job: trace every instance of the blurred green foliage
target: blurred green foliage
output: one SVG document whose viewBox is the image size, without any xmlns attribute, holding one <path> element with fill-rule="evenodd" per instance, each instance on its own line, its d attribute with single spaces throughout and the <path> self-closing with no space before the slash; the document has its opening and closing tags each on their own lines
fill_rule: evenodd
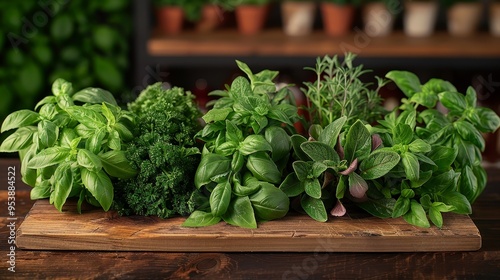
<svg viewBox="0 0 500 280">
<path fill-rule="evenodd" d="M 0 1 L 0 122 L 11 112 L 24 108 L 32 109 L 37 101 L 50 93 L 51 85 L 55 79 L 60 78 L 71 81 L 76 89 L 92 86 L 106 89 L 116 94 L 115 98 L 119 101 L 129 94 L 131 86 L 130 82 L 131 70 L 130 59 L 132 27 L 132 18 L 131 1 L 127 0 L 24 0 L 20 1 Z"/>
</svg>

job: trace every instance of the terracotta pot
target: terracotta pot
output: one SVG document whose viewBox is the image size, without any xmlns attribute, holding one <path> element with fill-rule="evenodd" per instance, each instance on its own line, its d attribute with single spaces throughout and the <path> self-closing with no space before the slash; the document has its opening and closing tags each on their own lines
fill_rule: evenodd
<svg viewBox="0 0 500 280">
<path fill-rule="evenodd" d="M 267 17 L 269 6 L 267 5 L 255 6 L 257 5 L 241 5 L 236 7 L 235 12 L 237 24 L 238 29 L 241 34 L 247 35 L 251 35 L 259 33 L 263 28 L 265 24 Z"/>
<path fill-rule="evenodd" d="M 393 29 L 395 15 L 389 11 L 386 5 L 382 2 L 370 2 L 363 5 L 362 13 L 364 25 L 364 32 L 369 36 L 374 37 L 381 36 L 385 36 L 391 33 Z"/>
<path fill-rule="evenodd" d="M 438 7 L 439 6 L 437 1 L 413 1 L 405 1 L 404 5 L 405 9 L 404 20 L 404 30 L 407 35 L 413 37 L 424 37 L 429 36 L 433 34 L 437 17 Z"/>
<path fill-rule="evenodd" d="M 184 18 L 184 14 L 183 9 L 179 7 L 167 6 L 162 7 L 158 7 L 156 11 L 157 19 L 157 23 L 159 28 L 162 33 L 169 35 L 178 34 L 182 29 L 183 22 Z"/>
<path fill-rule="evenodd" d="M 321 10 L 324 30 L 327 35 L 332 36 L 342 36 L 347 34 L 350 32 L 353 21 L 355 9 L 352 5 L 343 5 L 341 6 L 333 3 L 321 2 Z"/>
<path fill-rule="evenodd" d="M 293 36 L 301 36 L 309 34 L 312 32 L 315 14 L 315 10 L 316 6 L 314 2 L 292 2 L 286 1 L 281 4 L 281 8 L 283 23 L 283 28 L 286 35 Z"/>
<path fill-rule="evenodd" d="M 481 17 L 482 7 L 482 3 L 476 2 L 465 2 L 463 3 L 456 3 L 449 7 L 447 11 L 447 17 L 448 31 L 451 35 L 456 36 L 467 36 L 473 34 L 477 30 Z"/>
<path fill-rule="evenodd" d="M 196 30 L 202 32 L 209 32 L 214 30 L 222 24 L 223 18 L 223 12 L 221 8 L 219 6 L 215 5 L 204 5 L 202 9 L 201 16 L 200 20 L 196 23 Z"/>
<path fill-rule="evenodd" d="M 500 36 L 500 2 L 492 2 L 490 8 L 489 20 L 490 28 L 490 33 L 494 36 Z"/>
</svg>

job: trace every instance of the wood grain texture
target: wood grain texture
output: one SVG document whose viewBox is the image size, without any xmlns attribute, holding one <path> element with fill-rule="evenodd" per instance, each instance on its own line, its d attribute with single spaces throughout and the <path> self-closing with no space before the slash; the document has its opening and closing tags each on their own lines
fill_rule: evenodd
<svg viewBox="0 0 500 280">
<path fill-rule="evenodd" d="M 195 32 L 187 32 L 174 36 L 165 36 L 155 33 L 147 43 L 147 48 L 150 55 L 161 56 L 195 56 L 199 55 L 240 56 L 249 56 L 253 55 L 266 56 L 318 56 L 338 54 L 342 55 L 347 51 L 353 52 L 365 57 L 475 57 L 491 57 L 496 58 L 500 56 L 500 38 L 494 37 L 487 33 L 477 33 L 470 37 L 457 37 L 451 36 L 446 32 L 438 32 L 431 36 L 422 38 L 414 38 L 406 36 L 403 32 L 396 32 L 384 37 L 370 37 L 361 32 L 354 32 L 342 37 L 328 37 L 322 31 L 317 31 L 308 36 L 294 37 L 286 36 L 281 29 L 270 29 L 254 36 L 243 36 L 234 30 L 222 30 L 212 33 L 202 34 Z"/>
<path fill-rule="evenodd" d="M 179 279 L 367 279 L 470 279 L 496 279 L 500 270 L 500 220 L 498 216 L 500 209 L 499 193 L 500 193 L 499 177 L 494 177 L 498 172 L 489 170 L 490 182 L 485 192 L 474 205 L 474 212 L 471 216 L 481 233 L 483 245 L 479 251 L 457 252 L 378 253 L 320 253 L 314 252 L 306 253 L 280 252 L 273 253 L 251 252 L 235 253 L 209 252 L 163 252 L 75 251 L 16 250 L 16 273 L 7 272 L 7 262 L 2 261 L 0 267 L 0 279 Z M 17 211 L 20 223 L 32 205 L 28 192 L 18 192 L 16 201 L 24 206 Z M 5 226 L 6 219 L 0 219 L 0 242 L 0 252 L 6 252 L 8 246 L 6 241 L 8 232 Z M 7 195 L 4 189 L 0 193 L 0 205 L 5 205 Z"/>
<path fill-rule="evenodd" d="M 36 202 L 18 231 L 17 244 L 20 248 L 40 250 L 89 250 L 112 251 L 159 251 L 182 252 L 414 252 L 437 251 L 468 251 L 481 249 L 481 237 L 477 228 L 468 216 L 452 214 L 444 215 L 445 227 L 441 229 L 433 227 L 427 229 L 411 226 L 402 219 L 381 219 L 364 215 L 336 218 L 324 223 L 317 222 L 304 215 L 289 215 L 283 219 L 259 224 L 259 229 L 245 229 L 222 223 L 213 226 L 201 228 L 188 228 L 180 227 L 185 218 L 180 217 L 163 220 L 155 217 L 121 217 L 113 212 L 105 213 L 98 209 L 88 209 L 81 215 L 75 213 L 75 201 L 69 201 L 61 214 L 45 199 Z"/>
</svg>

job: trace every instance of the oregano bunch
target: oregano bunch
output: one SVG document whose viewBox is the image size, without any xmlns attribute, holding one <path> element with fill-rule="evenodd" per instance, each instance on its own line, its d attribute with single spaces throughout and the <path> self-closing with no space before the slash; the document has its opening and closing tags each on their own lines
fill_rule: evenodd
<svg viewBox="0 0 500 280">
<path fill-rule="evenodd" d="M 7 116 L 2 125 L 1 132 L 17 130 L 4 140 L 0 147 L 0 152 L 18 152 L 20 157 L 22 180 L 31 187 L 31 199 L 50 198 L 50 202 L 60 211 L 68 198 L 78 197 L 77 209 L 80 213 L 82 201 L 86 201 L 105 210 L 109 210 L 113 201 L 113 188 L 110 177 L 126 178 L 134 176 L 136 172 L 129 164 L 122 150 L 122 144 L 134 137 L 132 133 L 135 121 L 131 113 L 121 110 L 110 92 L 96 88 L 87 88 L 77 92 L 73 91 L 72 84 L 60 78 L 53 83 L 51 95 L 44 98 L 36 105 L 35 110 L 19 110 Z"/>
</svg>

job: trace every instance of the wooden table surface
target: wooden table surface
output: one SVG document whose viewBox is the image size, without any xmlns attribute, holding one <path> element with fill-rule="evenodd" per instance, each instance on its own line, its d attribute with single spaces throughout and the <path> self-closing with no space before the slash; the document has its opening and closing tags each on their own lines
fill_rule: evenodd
<svg viewBox="0 0 500 280">
<path fill-rule="evenodd" d="M 499 279 L 500 275 L 500 169 L 488 169 L 489 181 L 487 188 L 474 205 L 472 217 L 482 236 L 483 243 L 481 250 L 469 252 L 385 253 L 199 253 L 115 252 L 45 251 L 15 250 L 15 273 L 8 271 L 10 245 L 8 244 L 10 229 L 6 226 L 13 220 L 9 220 L 7 201 L 7 166 L 19 166 L 16 160 L 0 159 L 0 222 L 2 226 L 0 230 L 0 279 L 150 279 L 188 279 L 192 278 L 213 279 L 349 279 L 357 278 L 380 279 Z M 15 224 L 17 229 L 33 204 L 29 197 L 29 189 L 21 183 L 20 178 L 16 178 L 16 194 Z"/>
</svg>

